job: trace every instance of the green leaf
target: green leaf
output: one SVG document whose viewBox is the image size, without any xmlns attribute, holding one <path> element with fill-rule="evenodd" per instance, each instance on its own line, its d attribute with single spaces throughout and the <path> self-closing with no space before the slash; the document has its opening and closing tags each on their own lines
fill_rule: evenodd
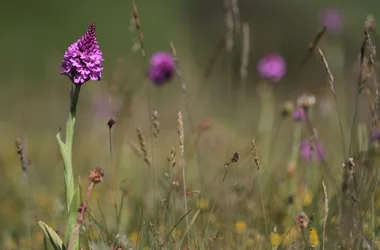
<svg viewBox="0 0 380 250">
<path fill-rule="evenodd" d="M 56 250 L 66 250 L 66 248 L 63 243 L 63 242 L 56 232 L 50 227 L 45 223 L 43 221 L 37 220 L 38 225 L 40 226 L 45 236 L 45 238 L 49 239 L 49 240 L 51 244 L 54 248 Z"/>
</svg>

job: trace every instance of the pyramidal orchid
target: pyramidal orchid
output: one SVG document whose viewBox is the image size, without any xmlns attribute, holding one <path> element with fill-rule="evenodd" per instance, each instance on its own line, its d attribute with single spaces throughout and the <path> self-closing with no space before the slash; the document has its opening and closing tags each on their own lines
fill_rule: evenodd
<svg viewBox="0 0 380 250">
<path fill-rule="evenodd" d="M 64 75 L 68 77 L 72 83 L 72 89 L 70 95 L 70 103 L 69 116 L 66 125 L 66 130 L 65 141 L 61 140 L 61 135 L 60 131 L 56 136 L 64 164 L 64 176 L 66 196 L 66 210 L 68 214 L 68 219 L 66 227 L 65 241 L 66 243 L 70 242 L 73 237 L 75 231 L 78 207 L 80 206 L 80 202 L 79 191 L 75 184 L 72 161 L 72 149 L 76 117 L 76 113 L 80 90 L 81 86 L 86 82 L 90 80 L 100 81 L 102 77 L 103 65 L 102 67 L 103 58 L 101 50 L 99 48 L 95 30 L 95 25 L 93 22 L 89 27 L 84 35 L 74 43 L 70 45 L 64 54 L 64 58 L 61 64 L 61 75 Z M 79 249 L 79 239 L 76 239 L 74 243 L 70 246 L 75 250 Z"/>
<path fill-rule="evenodd" d="M 64 58 L 61 65 L 61 74 L 69 77 L 74 84 L 82 84 L 90 80 L 94 80 L 99 81 L 102 77 L 103 65 L 102 67 L 103 58 L 101 50 L 99 49 L 98 42 L 96 36 L 95 29 L 95 25 L 96 24 L 92 23 L 85 34 L 77 41 L 69 46 L 64 55 Z"/>
</svg>

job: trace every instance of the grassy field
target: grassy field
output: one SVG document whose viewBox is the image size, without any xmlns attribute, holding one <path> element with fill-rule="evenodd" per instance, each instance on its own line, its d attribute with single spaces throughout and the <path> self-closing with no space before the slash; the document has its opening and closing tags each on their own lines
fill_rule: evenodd
<svg viewBox="0 0 380 250">
<path fill-rule="evenodd" d="M 144 29 L 144 18 L 149 19 L 149 13 L 140 13 L 139 3 L 131 3 L 130 25 L 125 25 L 132 42 L 118 55 L 112 55 L 112 37 L 102 35 L 107 27 L 102 23 L 78 25 L 52 51 L 42 66 L 37 63 L 29 67 L 21 60 L 19 67 L 23 73 L 33 75 L 33 70 L 45 72 L 43 79 L 33 87 L 27 86 L 24 77 L 7 70 L 10 85 L 2 89 L 0 131 L 0 245 L 3 250 L 20 249 L 191 249 L 380 249 L 380 171 L 379 167 L 380 133 L 378 114 L 380 84 L 378 74 L 376 46 L 379 42 L 373 16 L 362 17 L 354 27 L 361 27 L 355 35 L 344 33 L 343 26 L 354 21 L 345 21 L 342 11 L 332 8 L 325 8 L 316 21 L 317 27 L 303 47 L 292 48 L 292 53 L 280 53 L 280 41 L 267 40 L 271 50 L 257 50 L 254 44 L 261 32 L 245 21 L 235 1 L 226 0 L 219 42 L 209 50 L 203 50 L 205 60 L 198 61 L 200 52 L 190 50 L 182 37 L 169 36 L 153 45 L 151 41 L 159 32 L 150 26 L 151 34 Z M 355 37 L 357 51 L 345 51 L 343 37 Z M 287 33 L 288 40 L 300 43 L 295 34 Z M 181 31 L 180 22 L 172 30 Z M 271 29 L 262 32 L 276 33 L 273 25 Z M 351 54 L 359 55 L 352 60 L 347 59 Z M 168 14 L 167 24 L 174 22 Z M 117 58 L 109 63 L 106 58 Z"/>
</svg>

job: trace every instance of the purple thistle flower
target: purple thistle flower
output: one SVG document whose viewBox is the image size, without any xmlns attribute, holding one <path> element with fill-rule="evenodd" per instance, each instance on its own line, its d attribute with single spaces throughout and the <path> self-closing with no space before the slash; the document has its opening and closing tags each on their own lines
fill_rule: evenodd
<svg viewBox="0 0 380 250">
<path fill-rule="evenodd" d="M 260 59 L 258 63 L 257 69 L 261 76 L 274 82 L 281 80 L 281 78 L 285 75 L 286 71 L 286 63 L 283 57 L 276 53 L 271 53 Z"/>
<path fill-rule="evenodd" d="M 339 10 L 331 8 L 329 8 L 322 11 L 319 18 L 320 18 L 320 23 L 325 26 L 330 31 L 335 33 L 339 33 L 342 30 L 343 26 L 343 19 L 342 15 Z"/>
<path fill-rule="evenodd" d="M 89 27 L 84 35 L 77 41 L 69 46 L 64 55 L 64 58 L 61 65 L 61 75 L 67 75 L 71 79 L 74 84 L 82 84 L 90 80 L 94 80 L 98 81 L 101 80 L 103 68 L 102 63 L 103 59 L 101 50 L 99 48 L 96 36 L 95 29 L 95 25 L 93 22 Z"/>
<path fill-rule="evenodd" d="M 155 52 L 157 53 L 153 54 L 150 60 L 150 67 L 148 72 L 148 76 L 151 81 L 156 85 L 158 86 L 162 85 L 167 82 L 174 76 L 175 68 L 175 63 L 173 58 L 169 53 L 163 52 Z"/>
<path fill-rule="evenodd" d="M 293 111 L 292 116 L 293 120 L 296 121 L 302 121 L 306 120 L 307 116 L 307 111 L 306 113 L 305 108 L 301 107 L 298 107 Z"/>
<path fill-rule="evenodd" d="M 310 160 L 318 163 L 322 161 L 326 156 L 326 152 L 321 142 L 317 140 L 314 140 L 306 139 L 302 141 L 301 141 L 300 145 L 299 150 L 300 157 L 306 161 Z"/>
</svg>

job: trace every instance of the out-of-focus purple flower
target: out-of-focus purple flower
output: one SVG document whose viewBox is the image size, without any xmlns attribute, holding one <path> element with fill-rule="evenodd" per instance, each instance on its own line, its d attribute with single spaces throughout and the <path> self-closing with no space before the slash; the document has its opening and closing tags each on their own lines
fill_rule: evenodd
<svg viewBox="0 0 380 250">
<path fill-rule="evenodd" d="M 292 117 L 294 121 L 302 121 L 306 120 L 307 116 L 307 111 L 306 113 L 305 108 L 301 107 L 297 107 L 296 110 L 295 108 L 292 114 Z"/>
<path fill-rule="evenodd" d="M 301 141 L 300 145 L 299 150 L 300 157 L 304 160 L 308 161 L 310 160 L 318 163 L 322 161 L 326 156 L 326 152 L 321 142 L 317 140 L 306 139 L 306 140 Z"/>
<path fill-rule="evenodd" d="M 327 29 L 332 32 L 337 33 L 341 31 L 343 27 L 343 18 L 341 12 L 338 10 L 333 8 L 329 8 L 323 10 L 320 15 L 320 23 L 325 26 L 326 26 Z"/>
<path fill-rule="evenodd" d="M 374 141 L 379 141 L 380 139 L 380 131 L 378 129 L 374 129 L 372 133 L 371 134 L 371 140 Z"/>
<path fill-rule="evenodd" d="M 260 59 L 258 63 L 257 69 L 261 76 L 274 82 L 281 80 L 281 78 L 285 75 L 286 71 L 286 63 L 283 57 L 276 53 L 271 53 Z"/>
<path fill-rule="evenodd" d="M 173 58 L 169 53 L 163 52 L 155 52 L 157 53 L 153 54 L 150 60 L 150 66 L 148 74 L 149 78 L 153 83 L 157 85 L 161 85 L 167 82 L 174 76 L 175 70 L 175 63 Z"/>
<path fill-rule="evenodd" d="M 95 29 L 95 25 L 93 22 L 89 27 L 84 35 L 77 41 L 69 46 L 64 55 L 64 58 L 61 65 L 61 74 L 66 75 L 71 79 L 73 83 L 78 84 L 82 84 L 89 80 L 95 80 L 99 81 L 102 77 L 103 65 L 102 67 L 103 58 L 101 50 L 99 48 L 96 36 Z"/>
<path fill-rule="evenodd" d="M 116 119 L 117 114 L 119 111 L 122 105 L 122 101 L 120 98 L 116 98 L 107 93 L 104 93 L 99 96 L 95 97 L 93 100 L 93 106 L 96 115 L 101 117 L 105 119 L 109 119 L 111 118 Z"/>
</svg>

